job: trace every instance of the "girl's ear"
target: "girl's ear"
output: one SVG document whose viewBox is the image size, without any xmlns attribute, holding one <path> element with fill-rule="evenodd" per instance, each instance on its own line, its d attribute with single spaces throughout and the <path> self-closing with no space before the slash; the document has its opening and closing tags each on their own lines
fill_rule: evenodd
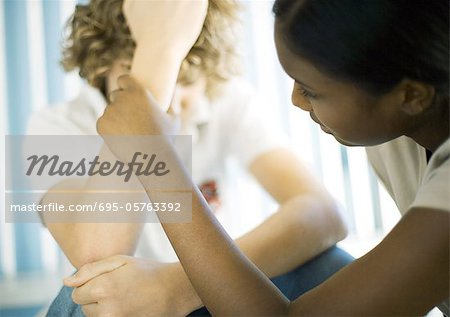
<svg viewBox="0 0 450 317">
<path fill-rule="evenodd" d="M 397 92 L 400 93 L 401 99 L 401 111 L 408 115 L 418 115 L 426 111 L 430 107 L 432 106 L 435 96 L 435 88 L 428 84 L 421 82 L 408 79 L 403 79 L 400 83 L 396 88 Z"/>
</svg>

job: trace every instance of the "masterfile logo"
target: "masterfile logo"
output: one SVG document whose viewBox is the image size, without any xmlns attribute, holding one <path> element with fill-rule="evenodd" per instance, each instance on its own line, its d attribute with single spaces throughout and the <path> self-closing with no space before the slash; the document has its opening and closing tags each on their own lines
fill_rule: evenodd
<svg viewBox="0 0 450 317">
<path fill-rule="evenodd" d="M 106 136 L 107 144 L 101 136 L 16 136 L 5 136 L 6 169 L 5 213 L 7 222 L 141 222 L 189 222 L 191 218 L 192 183 L 183 183 L 171 171 L 181 160 L 186 172 L 190 173 L 192 156 L 190 136 L 171 136 L 171 143 L 161 136 Z M 120 160 L 109 150 L 108 145 L 117 142 L 122 150 Z M 153 193 L 158 201 L 149 201 L 148 193 Z M 142 188 L 143 179 L 147 188 Z"/>
<path fill-rule="evenodd" d="M 79 162 L 67 161 L 62 161 L 58 155 L 51 156 L 47 155 L 33 155 L 27 158 L 29 165 L 25 175 L 29 176 L 34 173 L 39 176 L 45 173 L 50 176 L 60 175 L 61 176 L 93 176 L 97 175 L 102 176 L 109 176 L 113 174 L 120 176 L 124 176 L 124 181 L 128 182 L 133 174 L 136 176 L 148 176 L 152 175 L 159 176 L 163 176 L 170 172 L 164 161 L 157 161 L 157 154 L 146 154 L 139 152 L 135 152 L 130 162 L 126 163 L 119 160 L 114 162 L 106 161 L 102 161 L 98 155 L 91 161 L 83 157 Z"/>
</svg>

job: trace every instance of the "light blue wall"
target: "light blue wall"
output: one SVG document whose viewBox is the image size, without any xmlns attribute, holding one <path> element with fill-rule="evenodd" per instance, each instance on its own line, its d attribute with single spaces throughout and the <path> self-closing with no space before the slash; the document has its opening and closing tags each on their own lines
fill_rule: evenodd
<svg viewBox="0 0 450 317">
<path fill-rule="evenodd" d="M 53 105 L 57 102 L 64 100 L 65 95 L 64 84 L 64 73 L 62 69 L 59 65 L 61 54 L 61 29 L 60 2 L 53 0 L 43 0 L 43 12 L 44 30 L 45 46 L 44 44 L 46 63 L 46 77 L 47 83 L 51 83 L 51 85 L 47 85 L 48 104 Z"/>
<path fill-rule="evenodd" d="M 25 132 L 28 116 L 31 109 L 30 88 L 30 67 L 28 59 L 29 47 L 28 39 L 29 35 L 27 30 L 28 22 L 26 16 L 27 2 L 18 0 L 14 1 L 9 0 L 3 2 L 4 7 L 5 25 L 6 71 L 6 86 L 7 94 L 8 122 L 9 126 L 7 127 L 9 134 L 21 134 Z"/>
<path fill-rule="evenodd" d="M 5 23 L 6 73 L 6 84 L 8 115 L 8 124 L 7 129 L 9 134 L 24 134 L 31 109 L 30 68 L 28 57 L 29 51 L 29 37 L 33 34 L 28 34 L 27 7 L 27 1 L 13 1 L 9 0 L 3 2 L 4 8 Z M 42 269 L 40 237 L 39 224 L 14 224 L 14 230 L 16 266 L 18 272 L 38 271 Z M 6 155 L 14 155 L 14 153 L 6 153 Z"/>
</svg>

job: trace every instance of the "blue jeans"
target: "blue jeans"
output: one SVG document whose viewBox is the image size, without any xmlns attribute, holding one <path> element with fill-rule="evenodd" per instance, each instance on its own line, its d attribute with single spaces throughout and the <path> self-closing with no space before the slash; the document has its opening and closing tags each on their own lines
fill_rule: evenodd
<svg viewBox="0 0 450 317">
<path fill-rule="evenodd" d="M 344 251 L 336 247 L 331 248 L 295 269 L 283 275 L 271 279 L 274 284 L 281 290 L 286 297 L 292 300 L 318 285 L 342 268 L 353 261 L 353 257 Z M 80 306 L 74 303 L 71 298 L 72 288 L 67 287 L 63 287 L 60 292 L 51 305 L 47 314 L 48 317 L 84 317 Z M 211 316 L 205 307 L 191 313 L 189 316 Z"/>
</svg>

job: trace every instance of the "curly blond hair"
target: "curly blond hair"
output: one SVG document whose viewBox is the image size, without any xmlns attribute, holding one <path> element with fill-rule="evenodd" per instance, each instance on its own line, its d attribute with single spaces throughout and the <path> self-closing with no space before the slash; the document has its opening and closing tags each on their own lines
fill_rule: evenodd
<svg viewBox="0 0 450 317">
<path fill-rule="evenodd" d="M 92 0 L 86 5 L 77 5 L 75 11 L 67 23 L 67 36 L 63 43 L 63 57 L 61 63 L 66 71 L 78 69 L 81 77 L 86 79 L 89 84 L 106 92 L 106 78 L 115 61 L 119 59 L 132 59 L 136 45 L 132 37 L 122 10 L 123 0 Z M 194 83 L 200 76 L 205 76 L 207 82 L 206 87 L 206 94 L 213 98 L 221 84 L 239 73 L 238 55 L 236 51 L 236 24 L 240 7 L 236 0 L 210 0 L 207 16 L 199 38 L 181 65 L 178 81 L 180 84 L 187 85 Z"/>
</svg>

